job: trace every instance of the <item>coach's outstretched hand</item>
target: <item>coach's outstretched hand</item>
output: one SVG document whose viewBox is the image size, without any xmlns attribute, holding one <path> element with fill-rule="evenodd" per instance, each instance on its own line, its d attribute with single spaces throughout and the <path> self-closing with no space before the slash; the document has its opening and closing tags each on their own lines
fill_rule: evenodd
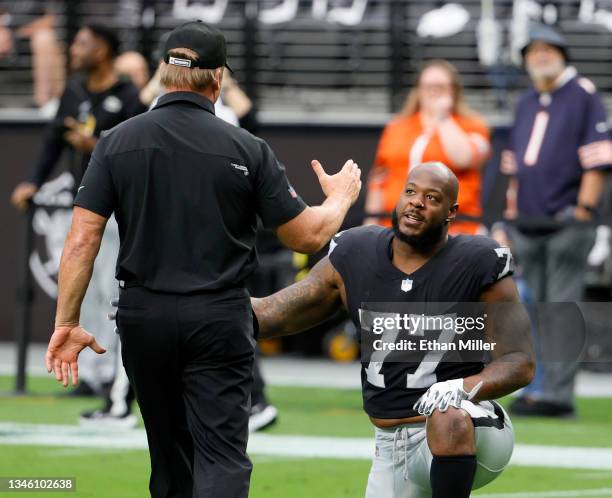
<svg viewBox="0 0 612 498">
<path fill-rule="evenodd" d="M 358 198 L 361 187 L 361 171 L 354 161 L 348 160 L 340 171 L 333 175 L 327 175 L 319 161 L 312 159 L 311 164 L 326 197 L 323 203 L 317 206 L 308 206 L 298 215 L 276 228 L 276 234 L 285 246 L 295 251 L 308 254 L 313 254 L 321 250 L 339 230 L 348 211 Z"/>
<path fill-rule="evenodd" d="M 318 160 L 312 160 L 311 164 L 317 176 L 322 189 L 326 197 L 331 198 L 345 199 L 350 201 L 351 206 L 357 199 L 361 189 L 361 171 L 357 163 L 352 160 L 348 160 L 340 171 L 333 175 L 327 175 L 321 164 Z"/>
<path fill-rule="evenodd" d="M 89 347 L 98 354 L 102 354 L 107 351 L 98 344 L 93 335 L 89 333 L 79 325 L 73 326 L 70 325 L 66 326 L 56 326 L 53 334 L 50 340 L 47 352 L 45 357 L 46 367 L 49 373 L 54 372 L 57 381 L 61 382 L 66 388 L 69 381 L 69 369 L 73 386 L 76 386 L 78 382 L 78 356 L 81 351 L 87 347 Z"/>
</svg>

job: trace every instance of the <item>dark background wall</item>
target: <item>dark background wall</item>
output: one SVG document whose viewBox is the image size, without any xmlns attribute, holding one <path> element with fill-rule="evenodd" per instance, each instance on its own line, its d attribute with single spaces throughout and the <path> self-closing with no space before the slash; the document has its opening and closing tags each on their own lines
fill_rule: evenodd
<svg viewBox="0 0 612 498">
<path fill-rule="evenodd" d="M 291 125 L 266 125 L 259 135 L 267 140 L 286 167 L 291 181 L 304 200 L 310 204 L 316 204 L 322 202 L 323 196 L 309 161 L 315 158 L 322 162 L 327 172 L 337 172 L 348 158 L 359 162 L 365 179 L 372 163 L 381 129 L 377 127 L 322 126 L 310 127 Z M 0 273 L 2 277 L 0 287 L 0 341 L 10 341 L 14 340 L 18 281 L 22 272 L 24 253 L 25 216 L 14 209 L 9 202 L 10 195 L 15 185 L 27 177 L 40 149 L 40 138 L 45 126 L 41 123 L 0 123 L 0 225 L 2 229 L 3 239 L 0 245 Z M 484 180 L 483 194 L 488 218 L 495 218 L 501 211 L 501 203 L 503 199 L 503 184 L 497 176 L 498 152 L 505 137 L 505 130 L 499 128 L 494 135 L 494 146 L 496 153 L 483 172 Z M 37 341 L 46 341 L 51 331 L 55 303 L 35 284 L 34 300 L 32 307 L 32 340 Z M 347 219 L 348 227 L 360 223 L 362 216 L 364 190 L 361 199 L 351 211 Z M 69 158 L 64 157 L 56 173 L 62 172 L 62 166 Z M 44 242 L 37 240 L 39 247 Z"/>
<path fill-rule="evenodd" d="M 2 229 L 2 242 L 0 246 L 0 273 L 2 277 L 0 287 L 0 341 L 9 341 L 14 339 L 17 290 L 24 253 L 24 239 L 26 227 L 26 216 L 14 209 L 10 203 L 10 196 L 15 185 L 27 177 L 31 166 L 36 159 L 39 151 L 39 136 L 44 128 L 41 124 L 32 123 L 28 124 L 0 123 L 0 225 Z M 32 326 L 38 341 L 50 336 L 54 305 L 53 301 L 37 288 L 32 317 Z"/>
</svg>

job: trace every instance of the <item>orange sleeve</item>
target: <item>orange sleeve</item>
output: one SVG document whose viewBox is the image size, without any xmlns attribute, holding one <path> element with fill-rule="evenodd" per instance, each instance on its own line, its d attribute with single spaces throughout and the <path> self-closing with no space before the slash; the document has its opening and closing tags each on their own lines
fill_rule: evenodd
<svg viewBox="0 0 612 498">
<path fill-rule="evenodd" d="M 405 152 L 406 160 L 401 159 L 407 146 L 407 139 L 405 135 L 405 122 L 396 118 L 387 124 L 380 138 L 372 168 L 368 176 L 368 188 L 365 207 L 366 213 L 381 213 L 391 211 L 396 203 L 404 183 L 408 165 L 408 151 Z M 389 220 L 379 219 L 377 223 L 389 226 Z"/>
<path fill-rule="evenodd" d="M 472 119 L 470 125 L 466 130 L 470 138 L 470 146 L 471 146 L 474 159 L 472 163 L 474 166 L 478 167 L 488 159 L 491 154 L 491 133 L 487 124 L 479 119 Z"/>
<path fill-rule="evenodd" d="M 477 118 L 464 118 L 460 121 L 460 125 L 464 131 L 468 134 L 469 141 L 473 157 L 472 164 L 473 167 L 477 167 L 487 160 L 491 152 L 490 135 L 490 131 L 485 122 Z"/>
<path fill-rule="evenodd" d="M 490 136 L 490 132 L 489 128 L 486 123 L 482 120 L 478 118 L 462 118 L 461 123 L 462 128 L 467 132 L 477 133 L 481 135 L 488 140 Z"/>
<path fill-rule="evenodd" d="M 392 141 L 392 123 L 389 123 L 384 129 L 378 144 L 374 162 L 368 176 L 368 190 L 384 190 L 386 181 L 389 175 L 391 166 L 389 157 L 390 153 L 389 147 L 390 148 Z"/>
</svg>

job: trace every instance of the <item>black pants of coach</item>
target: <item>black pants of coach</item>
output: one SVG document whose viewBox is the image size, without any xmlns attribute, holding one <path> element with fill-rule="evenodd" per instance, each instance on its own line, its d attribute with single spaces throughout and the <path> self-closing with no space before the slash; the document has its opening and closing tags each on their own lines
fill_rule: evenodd
<svg viewBox="0 0 612 498">
<path fill-rule="evenodd" d="M 253 336 L 252 310 L 247 290 L 234 289 L 211 293 L 181 295 L 152 292 L 142 287 L 120 289 L 117 323 L 122 343 L 122 358 L 128 377 L 134 388 L 146 428 L 151 462 L 150 493 L 153 498 L 247 498 L 252 465 L 246 453 L 248 433 L 249 398 L 252 386 L 252 374 L 255 340 Z"/>
</svg>

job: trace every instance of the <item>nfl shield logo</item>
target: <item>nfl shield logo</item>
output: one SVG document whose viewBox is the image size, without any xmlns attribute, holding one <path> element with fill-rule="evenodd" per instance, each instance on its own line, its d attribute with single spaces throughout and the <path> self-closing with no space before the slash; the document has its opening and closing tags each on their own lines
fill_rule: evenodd
<svg viewBox="0 0 612 498">
<path fill-rule="evenodd" d="M 407 278 L 408 279 L 404 279 L 401 284 L 401 290 L 404 292 L 409 292 L 412 288 L 413 282 L 412 280 Z"/>
</svg>

